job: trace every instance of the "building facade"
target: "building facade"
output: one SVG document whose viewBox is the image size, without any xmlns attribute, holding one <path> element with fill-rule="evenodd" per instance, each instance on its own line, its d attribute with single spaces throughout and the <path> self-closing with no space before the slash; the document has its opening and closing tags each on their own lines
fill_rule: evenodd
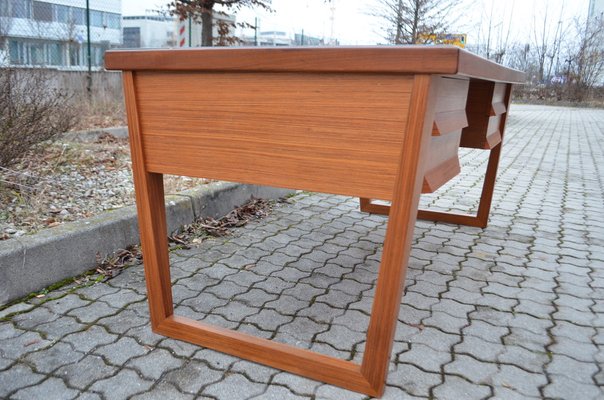
<svg viewBox="0 0 604 400">
<path fill-rule="evenodd" d="M 135 16 L 123 16 L 122 20 L 123 28 L 123 48 L 154 48 L 177 47 L 199 47 L 202 43 L 202 27 L 201 22 L 190 20 L 179 21 L 178 18 L 160 15 L 139 15 Z M 236 20 L 235 16 L 220 12 L 213 12 L 213 34 L 215 45 L 219 45 L 220 41 L 220 26 L 223 24 L 233 28 L 236 24 Z M 234 32 L 234 28 L 230 30 Z"/>
<path fill-rule="evenodd" d="M 598 17 L 602 18 L 604 15 L 604 0 L 590 0 L 588 13 L 590 18 L 591 17 Z"/>
<path fill-rule="evenodd" d="M 176 44 L 176 24 L 174 18 L 160 15 L 142 15 L 138 16 L 124 16 L 122 20 L 123 34 L 123 48 L 151 48 L 174 47 Z"/>
<path fill-rule="evenodd" d="M 43 66 L 61 69 L 83 69 L 87 67 L 87 25 L 86 0 L 0 0 L 0 64 L 7 66 Z M 97 68 L 102 67 L 104 50 L 121 45 L 121 0 L 90 0 L 90 28 L 91 64 Z"/>
</svg>

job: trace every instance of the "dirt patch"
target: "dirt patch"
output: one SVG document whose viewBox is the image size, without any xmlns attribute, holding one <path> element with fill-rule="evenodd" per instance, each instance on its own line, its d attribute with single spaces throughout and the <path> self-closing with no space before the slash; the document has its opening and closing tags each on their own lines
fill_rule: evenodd
<svg viewBox="0 0 604 400">
<path fill-rule="evenodd" d="M 45 144 L 29 152 L 16 164 L 8 168 L 0 168 L 0 240 L 35 232 L 45 228 L 51 228 L 65 222 L 78 220 L 95 215 L 107 210 L 115 209 L 134 204 L 134 197 L 128 141 L 105 135 L 91 143 L 77 143 L 65 140 Z M 204 179 L 170 176 L 165 176 L 164 181 L 166 193 L 174 193 L 210 182 Z"/>
</svg>

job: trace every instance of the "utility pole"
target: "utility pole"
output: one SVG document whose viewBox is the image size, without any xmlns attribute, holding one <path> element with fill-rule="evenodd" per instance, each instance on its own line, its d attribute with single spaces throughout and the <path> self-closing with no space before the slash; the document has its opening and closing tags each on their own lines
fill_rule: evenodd
<svg viewBox="0 0 604 400">
<path fill-rule="evenodd" d="M 91 48 L 91 44 L 90 21 L 90 11 L 89 0 L 86 0 L 86 16 L 87 38 L 87 64 L 88 68 L 87 81 L 87 92 L 90 101 L 92 92 L 92 71 Z"/>
</svg>

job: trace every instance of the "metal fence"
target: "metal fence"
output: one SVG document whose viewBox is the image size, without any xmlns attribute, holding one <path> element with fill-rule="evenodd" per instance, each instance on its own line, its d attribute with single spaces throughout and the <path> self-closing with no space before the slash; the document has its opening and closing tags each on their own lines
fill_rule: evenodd
<svg viewBox="0 0 604 400">
<path fill-rule="evenodd" d="M 46 67 L 62 70 L 75 70 L 98 69 L 102 66 L 104 53 L 107 49 L 120 46 L 122 41 L 121 0 L 0 0 L 0 66 L 31 67 Z"/>
</svg>

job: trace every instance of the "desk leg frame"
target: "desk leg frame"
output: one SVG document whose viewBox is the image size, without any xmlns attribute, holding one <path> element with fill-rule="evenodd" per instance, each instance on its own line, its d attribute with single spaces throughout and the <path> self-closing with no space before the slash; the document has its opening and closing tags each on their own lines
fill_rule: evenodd
<svg viewBox="0 0 604 400">
<path fill-rule="evenodd" d="M 124 76 L 124 87 L 128 116 L 141 240 L 143 251 L 152 329 L 157 333 L 196 344 L 283 370 L 373 396 L 381 396 L 384 389 L 411 245 L 423 178 L 423 166 L 430 140 L 436 95 L 439 78 L 421 74 L 415 77 L 410 108 L 390 213 L 372 312 L 369 324 L 364 357 L 360 365 L 347 361 L 200 322 L 174 315 L 171 290 L 170 271 L 166 234 L 166 223 L 162 174 L 148 173 L 145 169 L 140 130 L 136 107 L 136 94 L 134 88 L 135 74 L 125 71 Z"/>
<path fill-rule="evenodd" d="M 473 215 L 441 212 L 428 210 L 418 210 L 418 219 L 449 223 L 482 228 L 487 228 L 496 180 L 503 141 L 506 119 L 509 109 L 512 84 L 507 85 L 505 101 L 507 108 L 506 113 L 502 115 L 499 128 L 502 141 L 490 151 L 489 158 L 487 166 L 477 214 Z M 372 203 L 372 199 L 364 198 L 360 198 L 360 210 L 368 213 L 384 215 L 389 215 L 391 206 Z"/>
</svg>

